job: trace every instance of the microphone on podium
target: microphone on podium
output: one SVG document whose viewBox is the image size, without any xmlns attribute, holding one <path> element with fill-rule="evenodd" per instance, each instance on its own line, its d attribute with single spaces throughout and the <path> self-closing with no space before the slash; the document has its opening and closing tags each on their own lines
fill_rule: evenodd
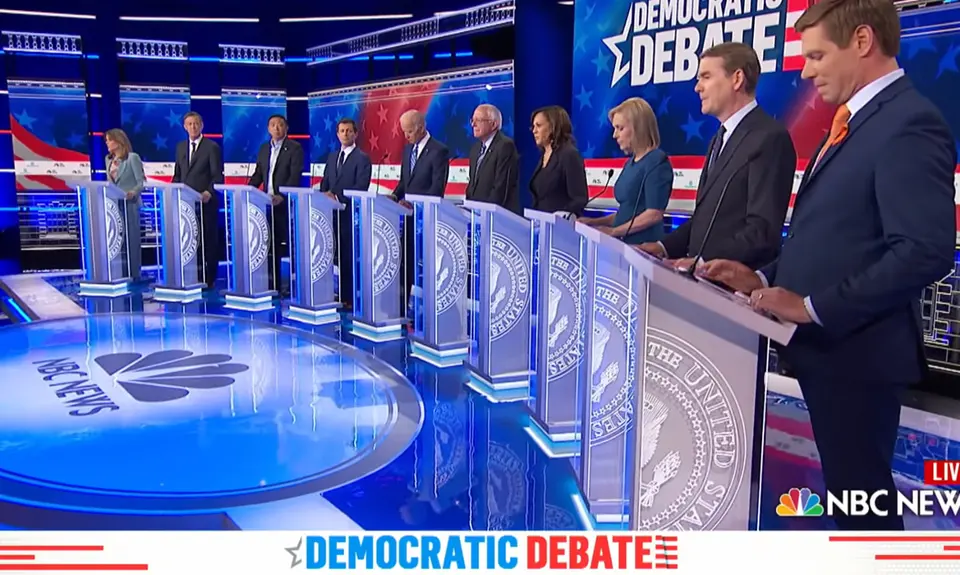
<svg viewBox="0 0 960 575">
<path fill-rule="evenodd" d="M 757 149 L 728 177 L 722 189 L 700 246 L 689 268 L 680 270 L 689 275 L 693 275 L 699 262 L 702 260 L 702 255 L 708 243 L 713 227 L 727 190 L 733 179 L 744 167 L 748 166 L 760 156 L 762 149 Z"/>
<path fill-rule="evenodd" d="M 385 152 L 381 157 L 377 163 L 377 171 L 376 180 L 377 190 L 378 194 L 381 186 L 380 172 L 383 161 L 387 159 L 389 152 Z"/>
<path fill-rule="evenodd" d="M 589 198 L 587 204 L 598 198 L 604 194 L 607 189 L 615 171 L 612 167 L 606 173 L 607 176 L 606 181 L 601 191 L 595 195 Z"/>
</svg>

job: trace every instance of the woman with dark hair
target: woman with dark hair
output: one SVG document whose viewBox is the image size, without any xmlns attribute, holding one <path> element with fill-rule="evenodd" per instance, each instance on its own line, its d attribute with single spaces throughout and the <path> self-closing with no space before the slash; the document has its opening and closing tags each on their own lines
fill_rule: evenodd
<svg viewBox="0 0 960 575">
<path fill-rule="evenodd" d="M 141 231 L 140 218 L 141 192 L 145 185 L 145 179 L 142 162 L 138 154 L 132 151 L 132 146 L 126 133 L 120 129 L 109 129 L 104 136 L 108 154 L 105 159 L 108 180 L 126 193 L 125 212 L 129 266 L 129 275 L 133 281 L 141 280 L 141 244 L 140 239 Z"/>
<path fill-rule="evenodd" d="M 546 212 L 568 212 L 577 217 L 581 216 L 588 200 L 587 183 L 583 159 L 576 147 L 572 133 L 572 124 L 566 111 L 558 106 L 548 106 L 535 111 L 531 118 L 531 127 L 536 144 L 542 151 L 541 159 L 530 181 L 529 188 L 533 197 L 533 209 Z"/>
</svg>

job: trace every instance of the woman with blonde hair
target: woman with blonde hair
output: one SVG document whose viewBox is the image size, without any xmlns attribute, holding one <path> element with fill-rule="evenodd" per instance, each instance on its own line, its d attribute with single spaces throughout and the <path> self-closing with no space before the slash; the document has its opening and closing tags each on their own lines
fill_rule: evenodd
<svg viewBox="0 0 960 575">
<path fill-rule="evenodd" d="M 105 142 L 109 153 L 105 160 L 108 180 L 126 193 L 125 210 L 129 264 L 129 273 L 132 280 L 137 281 L 141 279 L 141 246 L 140 239 L 141 231 L 140 218 L 141 194 L 146 182 L 141 159 L 132 149 L 130 140 L 122 129 L 110 129 L 105 134 Z"/>
<path fill-rule="evenodd" d="M 597 218 L 581 218 L 579 221 L 595 227 L 629 244 L 659 241 L 664 236 L 663 217 L 672 191 L 673 171 L 666 154 L 660 148 L 660 137 L 656 117 L 650 105 L 643 99 L 635 97 L 628 99 L 611 110 L 608 115 L 613 127 L 613 136 L 622 151 L 630 157 L 620 173 L 614 186 L 614 194 L 619 206 L 615 214 Z"/>
</svg>

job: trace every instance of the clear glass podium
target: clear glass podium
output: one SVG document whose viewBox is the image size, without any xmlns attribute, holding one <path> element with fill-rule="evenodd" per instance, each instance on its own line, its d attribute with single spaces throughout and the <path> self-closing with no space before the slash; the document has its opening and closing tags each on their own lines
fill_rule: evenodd
<svg viewBox="0 0 960 575">
<path fill-rule="evenodd" d="M 274 237 L 270 214 L 272 203 L 270 195 L 248 185 L 214 185 L 215 189 L 223 193 L 225 210 L 228 270 L 227 276 L 228 286 L 225 296 L 225 307 L 251 311 L 258 311 L 272 308 L 274 304 L 273 298 L 277 295 L 276 286 L 270 284 L 275 281 L 269 271 L 273 261 Z"/>
<path fill-rule="evenodd" d="M 129 266 L 129 245 L 125 213 L 126 193 L 106 181 L 83 181 L 75 184 L 79 208 L 81 253 L 84 276 L 79 285 L 81 295 L 115 297 L 129 293 L 131 281 Z"/>
<path fill-rule="evenodd" d="M 339 321 L 339 303 L 336 299 L 334 291 L 334 254 L 336 249 L 333 223 L 337 211 L 344 209 L 344 205 L 313 188 L 281 187 L 280 192 L 286 196 L 289 203 L 289 237 L 291 268 L 291 299 L 288 310 L 288 318 L 315 325 L 323 325 Z"/>
<path fill-rule="evenodd" d="M 201 248 L 202 220 L 202 199 L 200 194 L 185 184 L 153 184 L 149 186 L 155 193 L 158 248 L 157 261 L 159 265 L 158 280 L 154 290 L 154 298 L 160 301 L 183 302 L 193 301 L 201 298 L 204 285 L 202 275 L 204 256 Z"/>
</svg>

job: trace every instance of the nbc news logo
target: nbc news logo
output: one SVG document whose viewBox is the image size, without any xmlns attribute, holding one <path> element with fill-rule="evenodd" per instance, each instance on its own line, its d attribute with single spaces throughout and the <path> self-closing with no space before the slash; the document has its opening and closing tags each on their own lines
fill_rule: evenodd
<svg viewBox="0 0 960 575">
<path fill-rule="evenodd" d="M 197 355 L 185 350 L 166 350 L 145 355 L 134 353 L 118 353 L 99 356 L 94 360 L 107 374 L 114 377 L 117 383 L 135 400 L 149 403 L 168 402 L 184 398 L 193 390 L 207 390 L 231 386 L 235 381 L 232 375 L 246 371 L 249 366 L 238 363 L 230 363 L 232 356 L 224 354 L 209 354 Z"/>
</svg>

